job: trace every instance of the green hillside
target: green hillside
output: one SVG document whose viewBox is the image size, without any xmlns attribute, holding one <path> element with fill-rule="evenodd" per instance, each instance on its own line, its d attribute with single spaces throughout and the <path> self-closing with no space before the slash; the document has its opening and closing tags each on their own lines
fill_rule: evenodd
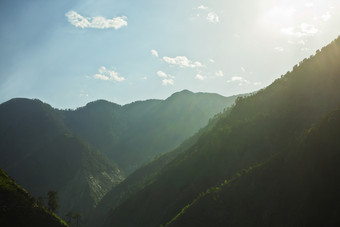
<svg viewBox="0 0 340 227">
<path fill-rule="evenodd" d="M 340 188 L 340 139 L 340 109 L 338 108 L 307 132 L 305 138 L 293 149 L 282 152 L 265 163 L 250 170 L 244 170 L 240 176 L 236 177 L 228 183 L 211 188 L 176 216 L 168 226 L 340 226 L 340 198 L 339 194 Z"/>
<path fill-rule="evenodd" d="M 0 169 L 0 225 L 4 227 L 20 227 L 24 226 L 31 227 L 43 226 L 56 227 L 64 227 L 68 226 L 67 224 L 52 212 L 47 210 L 46 208 L 39 207 L 36 202 L 25 189 L 22 188 L 17 184 L 7 175 L 3 169 Z"/>
<path fill-rule="evenodd" d="M 213 118 L 209 120 L 209 124 L 205 127 L 200 130 L 191 137 L 183 142 L 183 143 L 174 150 L 158 157 L 150 163 L 144 165 L 127 177 L 127 178 L 105 195 L 96 208 L 92 213 L 89 224 L 89 226 L 95 226 L 99 223 L 106 218 L 107 213 L 111 210 L 117 207 L 127 200 L 133 195 L 144 188 L 149 185 L 159 177 L 162 173 L 162 169 L 177 157 L 177 156 L 196 143 L 199 137 L 204 133 L 211 129 L 222 115 L 222 112 Z"/>
<path fill-rule="evenodd" d="M 282 152 L 295 149 L 297 145 L 303 136 L 305 131 L 336 107 L 340 101 L 340 39 L 339 38 L 307 60 L 305 59 L 291 71 L 266 88 L 249 97 L 238 99 L 235 106 L 229 111 L 225 113 L 211 130 L 203 134 L 194 145 L 179 155 L 162 169 L 160 174 L 153 182 L 137 192 L 116 208 L 111 210 L 104 221 L 106 226 L 157 226 L 167 223 L 181 211 L 183 207 L 190 203 L 202 192 L 211 187 L 222 183 L 225 179 L 229 179 L 242 170 L 263 162 Z"/>
</svg>

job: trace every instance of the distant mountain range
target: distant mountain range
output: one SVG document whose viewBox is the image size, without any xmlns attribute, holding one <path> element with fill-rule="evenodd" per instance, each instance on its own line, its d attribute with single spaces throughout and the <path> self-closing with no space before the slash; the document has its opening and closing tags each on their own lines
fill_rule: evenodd
<svg viewBox="0 0 340 227">
<path fill-rule="evenodd" d="M 36 197 L 45 195 L 50 189 L 58 192 L 61 205 L 58 212 L 62 217 L 70 211 L 82 213 L 85 219 L 105 194 L 113 187 L 117 185 L 129 174 L 138 167 L 152 160 L 158 155 L 173 149 L 201 128 L 206 125 L 211 117 L 233 104 L 237 96 L 227 98 L 216 94 L 200 93 L 195 93 L 186 90 L 174 94 L 166 100 L 153 100 L 141 101 L 122 106 L 102 100 L 96 101 L 75 110 L 58 110 L 39 100 L 33 100 L 21 98 L 13 99 L 0 105 L 0 166 L 6 170 L 9 175 Z"/>
<path fill-rule="evenodd" d="M 172 150 L 184 140 L 206 125 L 209 119 L 226 108 L 232 105 L 238 96 L 233 96 L 227 98 L 216 94 L 202 93 L 194 93 L 186 90 L 174 94 L 165 100 L 155 100 L 139 101 L 126 105 L 122 106 L 101 100 L 90 103 L 85 106 L 74 111 L 63 111 L 64 122 L 72 132 L 81 137 L 116 162 L 120 168 L 129 174 L 146 162 L 151 160 L 157 155 Z"/>
</svg>

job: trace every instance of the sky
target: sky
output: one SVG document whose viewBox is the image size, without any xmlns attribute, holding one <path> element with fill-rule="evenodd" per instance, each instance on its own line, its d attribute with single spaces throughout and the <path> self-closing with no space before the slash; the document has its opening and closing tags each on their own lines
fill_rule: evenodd
<svg viewBox="0 0 340 227">
<path fill-rule="evenodd" d="M 340 35 L 340 0 L 237 0 L 147 0 L 143 1 L 129 0 L 83 0 L 79 1 L 63 0 L 1 0 L 0 8 L 0 103 L 16 97 L 36 98 L 48 103 L 57 108 L 76 108 L 94 100 L 103 99 L 123 105 L 137 100 L 156 99 L 165 99 L 173 93 L 186 89 L 196 92 L 210 92 L 228 96 L 256 91 L 267 86 L 302 60 L 329 43 Z"/>
</svg>

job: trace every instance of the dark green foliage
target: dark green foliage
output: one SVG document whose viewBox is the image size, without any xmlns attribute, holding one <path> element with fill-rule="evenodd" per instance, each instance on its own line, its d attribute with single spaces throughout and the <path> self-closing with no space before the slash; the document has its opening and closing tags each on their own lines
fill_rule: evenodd
<svg viewBox="0 0 340 227">
<path fill-rule="evenodd" d="M 72 222 L 73 216 L 74 216 L 72 211 L 69 212 L 65 215 L 66 219 L 65 217 L 66 222 L 70 225 L 68 226 L 72 226 Z"/>
<path fill-rule="evenodd" d="M 76 213 L 73 217 L 75 219 L 76 227 L 78 227 L 82 226 L 82 222 L 81 224 L 82 220 L 81 222 L 82 215 L 80 213 Z"/>
<path fill-rule="evenodd" d="M 311 129 L 303 140 L 294 149 L 285 151 L 275 156 L 261 165 L 256 167 L 249 173 L 245 172 L 235 180 L 223 186 L 214 192 L 207 193 L 199 197 L 171 221 L 170 226 L 297 226 L 340 226 L 340 220 L 340 164 L 340 108 L 327 116 L 317 125 Z"/>
<path fill-rule="evenodd" d="M 57 211 L 63 214 L 70 210 L 77 210 L 85 214 L 87 214 L 106 192 L 123 179 L 123 176 L 117 166 L 110 160 L 83 140 L 71 133 L 65 126 L 59 112 L 48 105 L 36 100 L 20 99 L 14 99 L 0 105 L 0 166 L 4 168 L 15 180 L 37 197 L 44 195 L 52 188 L 58 191 L 60 207 Z M 41 197 L 38 201 L 40 207 L 48 206 Z"/>
<path fill-rule="evenodd" d="M 58 199 L 58 195 L 56 191 L 51 190 L 51 191 L 48 192 L 48 210 L 49 208 L 52 212 L 56 212 L 56 211 L 59 206 Z"/>
<path fill-rule="evenodd" d="M 286 151 L 295 150 L 307 130 L 322 117 L 335 108 L 340 103 L 340 37 L 320 52 L 305 61 L 268 87 L 251 96 L 244 98 L 239 98 L 233 108 L 220 117 L 214 127 L 201 135 L 195 144 L 191 146 L 162 168 L 159 175 L 149 184 L 136 192 L 122 203 L 109 212 L 104 226 L 158 226 L 167 223 L 181 211 L 183 207 L 195 200 L 197 196 L 208 188 L 214 187 L 227 179 L 238 180 L 242 174 L 248 176 L 250 174 L 242 170 L 266 161 Z M 244 212 L 235 208 L 234 212 Z"/>
<path fill-rule="evenodd" d="M 31 197 L 27 191 L 22 188 L 17 184 L 1 169 L 0 170 L 0 226 L 7 227 L 20 227 L 24 226 L 31 227 L 41 226 L 58 227 L 67 226 L 65 222 L 63 221 L 52 212 L 45 209 L 37 205 L 33 197 Z"/>
<path fill-rule="evenodd" d="M 45 207 L 45 201 L 44 197 L 40 196 L 37 198 L 37 205 L 42 208 Z"/>
</svg>

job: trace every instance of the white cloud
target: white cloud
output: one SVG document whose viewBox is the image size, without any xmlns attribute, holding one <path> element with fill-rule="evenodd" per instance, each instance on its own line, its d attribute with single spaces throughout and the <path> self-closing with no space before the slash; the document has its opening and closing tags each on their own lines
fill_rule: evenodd
<svg viewBox="0 0 340 227">
<path fill-rule="evenodd" d="M 233 77 L 232 77 L 231 81 L 242 81 L 243 79 L 243 78 L 239 76 L 235 76 Z"/>
<path fill-rule="evenodd" d="M 205 80 L 207 77 L 200 74 L 196 74 L 195 78 L 199 80 Z"/>
<path fill-rule="evenodd" d="M 331 17 L 331 16 L 330 12 L 327 12 L 321 16 L 322 20 L 324 21 L 328 21 Z"/>
<path fill-rule="evenodd" d="M 217 14 L 208 7 L 203 5 L 201 5 L 196 8 L 197 10 L 201 10 L 208 11 L 208 13 L 206 17 L 207 20 L 212 23 L 217 23 L 219 22 L 219 18 Z M 199 13 L 198 15 L 197 13 L 196 17 L 200 17 Z"/>
<path fill-rule="evenodd" d="M 169 76 L 164 72 L 160 70 L 158 72 L 157 70 L 157 75 L 160 77 L 165 78 Z"/>
<path fill-rule="evenodd" d="M 213 59 L 209 59 L 210 64 L 211 63 L 215 63 L 215 60 Z"/>
<path fill-rule="evenodd" d="M 162 81 L 162 85 L 165 86 L 170 85 L 174 85 L 174 80 L 170 78 L 171 79 L 163 79 Z"/>
<path fill-rule="evenodd" d="M 93 78 L 103 80 L 109 80 L 109 77 L 101 74 L 95 74 L 93 77 Z"/>
<path fill-rule="evenodd" d="M 201 5 L 197 7 L 197 9 L 204 10 L 209 10 L 209 8 L 207 6 Z"/>
<path fill-rule="evenodd" d="M 232 82 L 238 83 L 239 86 L 241 86 L 250 84 L 250 81 L 247 80 L 240 76 L 235 76 L 230 79 L 232 80 L 228 80 L 227 83 L 234 83 Z"/>
<path fill-rule="evenodd" d="M 246 72 L 246 69 L 243 67 L 241 67 L 242 72 Z"/>
<path fill-rule="evenodd" d="M 151 55 L 155 57 L 159 57 L 159 55 L 157 51 L 153 49 L 151 51 Z"/>
<path fill-rule="evenodd" d="M 125 78 L 124 77 L 120 77 L 118 73 L 112 70 L 105 69 L 107 68 L 103 66 L 98 69 L 98 73 L 93 76 L 94 79 L 96 79 L 108 81 L 112 81 L 112 80 L 117 82 L 121 82 L 125 80 Z"/>
<path fill-rule="evenodd" d="M 101 16 L 92 17 L 92 18 L 83 16 L 74 11 L 70 11 L 65 14 L 65 15 L 68 19 L 69 22 L 76 27 L 85 28 L 89 28 L 106 29 L 111 28 L 118 29 L 124 26 L 127 26 L 127 20 L 126 22 L 127 17 L 123 16 L 121 17 L 117 17 L 110 19 L 105 18 Z"/>
<path fill-rule="evenodd" d="M 160 70 L 156 72 L 158 73 L 157 74 L 160 78 L 164 78 L 162 80 L 162 85 L 165 86 L 170 85 L 174 85 L 174 79 L 175 77 Z"/>
<path fill-rule="evenodd" d="M 253 85 L 258 86 L 262 84 L 261 82 L 254 82 Z"/>
<path fill-rule="evenodd" d="M 318 31 L 318 29 L 316 29 L 314 24 L 310 24 L 304 23 L 302 25 L 301 23 L 301 27 L 300 25 L 302 32 L 304 32 L 306 34 L 316 34 Z"/>
<path fill-rule="evenodd" d="M 217 14 L 215 12 L 212 12 L 208 13 L 208 14 L 206 18 L 209 22 L 213 23 L 217 23 L 219 22 L 219 18 Z"/>
<path fill-rule="evenodd" d="M 291 27 L 285 27 L 287 28 L 282 28 L 281 31 L 281 33 L 289 36 L 301 37 L 305 35 L 301 32 L 299 32 L 295 31 L 295 28 Z"/>
<path fill-rule="evenodd" d="M 220 71 L 217 71 L 215 75 L 218 77 L 223 77 L 224 75 L 223 71 L 222 70 L 218 70 Z"/>
<path fill-rule="evenodd" d="M 299 30 L 297 30 L 293 27 L 289 27 L 283 28 L 281 29 L 281 33 L 286 35 L 293 36 L 299 38 L 306 36 L 312 36 L 318 32 L 318 29 L 314 26 L 316 25 L 312 24 L 303 23 L 299 26 Z"/>
<path fill-rule="evenodd" d="M 190 60 L 185 56 L 178 56 L 174 58 L 169 58 L 171 57 L 164 56 L 163 59 L 166 63 L 174 65 L 178 65 L 178 66 L 183 68 L 184 67 L 196 68 L 197 67 L 203 67 L 203 66 L 199 61 L 193 62 Z"/>
<path fill-rule="evenodd" d="M 284 51 L 284 48 L 280 46 L 278 46 L 273 49 L 280 52 L 282 52 Z"/>
</svg>

